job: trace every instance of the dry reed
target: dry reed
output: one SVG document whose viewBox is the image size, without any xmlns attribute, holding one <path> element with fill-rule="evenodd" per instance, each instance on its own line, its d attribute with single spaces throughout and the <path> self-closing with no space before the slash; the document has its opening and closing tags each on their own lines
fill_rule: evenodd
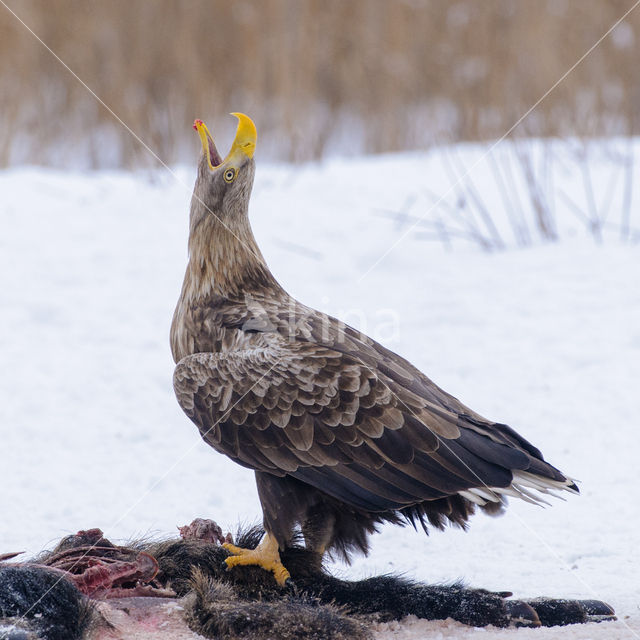
<svg viewBox="0 0 640 640">
<path fill-rule="evenodd" d="M 259 124 L 262 157 L 301 161 L 326 155 L 422 148 L 442 140 L 476 140 L 500 136 L 563 75 L 632 4 L 632 0 L 283 0 L 6 0 L 13 10 L 167 163 L 192 158 L 198 142 L 186 133 L 195 116 L 226 132 L 234 126 L 225 117 L 233 109 L 250 113 Z M 6 9 L 0 6 L 0 165 L 26 162 L 64 166 L 129 166 L 150 163 L 151 157 Z M 514 134 L 546 136 L 632 134 L 640 127 L 640 76 L 636 70 L 640 52 L 640 8 L 636 9 L 523 121 Z"/>
</svg>

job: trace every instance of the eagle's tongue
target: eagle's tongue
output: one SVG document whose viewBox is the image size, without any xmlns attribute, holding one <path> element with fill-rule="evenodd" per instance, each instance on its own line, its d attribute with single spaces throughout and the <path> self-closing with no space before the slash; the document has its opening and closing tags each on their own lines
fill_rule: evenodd
<svg viewBox="0 0 640 640">
<path fill-rule="evenodd" d="M 208 136 L 210 161 L 213 167 L 217 167 L 222 163 L 222 159 L 213 141 L 210 136 Z"/>
</svg>

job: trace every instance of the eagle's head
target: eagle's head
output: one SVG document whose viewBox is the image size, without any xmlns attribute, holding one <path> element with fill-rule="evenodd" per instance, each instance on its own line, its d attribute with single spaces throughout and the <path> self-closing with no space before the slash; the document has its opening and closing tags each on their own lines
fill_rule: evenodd
<svg viewBox="0 0 640 640">
<path fill-rule="evenodd" d="M 227 156 L 223 160 L 218 152 L 207 127 L 202 120 L 195 120 L 193 127 L 199 134 L 202 144 L 202 154 L 200 159 L 192 206 L 192 213 L 197 219 L 191 221 L 198 223 L 209 215 L 218 217 L 220 222 L 233 225 L 239 217 L 246 216 L 254 176 L 255 166 L 253 157 L 256 145 L 257 134 L 255 125 L 249 117 L 241 113 L 232 113 L 239 121 L 235 139 Z"/>
<path fill-rule="evenodd" d="M 255 125 L 249 117 L 240 113 L 233 113 L 238 120 L 236 136 L 227 157 L 222 159 L 205 124 L 200 120 L 195 121 L 194 128 L 199 134 L 202 144 L 202 150 L 190 210 L 189 249 L 189 264 L 183 289 L 183 297 L 190 305 L 194 300 L 205 299 L 213 292 L 221 296 L 234 296 L 263 286 L 277 286 L 265 263 L 252 233 L 248 217 L 248 207 L 255 172 L 254 154 L 257 136 Z"/>
</svg>

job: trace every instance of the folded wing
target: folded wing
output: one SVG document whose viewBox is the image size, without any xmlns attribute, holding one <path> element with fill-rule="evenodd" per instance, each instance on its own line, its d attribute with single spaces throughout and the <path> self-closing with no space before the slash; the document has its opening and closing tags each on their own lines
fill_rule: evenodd
<svg viewBox="0 0 640 640">
<path fill-rule="evenodd" d="M 378 368 L 339 351 L 308 342 L 273 340 L 269 346 L 224 353 L 199 353 L 185 357 L 176 365 L 174 385 L 179 404 L 198 427 L 205 442 L 246 467 L 280 476 L 292 476 L 356 508 L 374 512 L 395 510 L 457 494 L 480 505 L 500 502 L 500 494 L 515 495 L 528 500 L 543 501 L 530 491 L 531 487 L 546 494 L 555 488 L 574 488 L 571 481 L 542 459 L 541 454 L 508 426 L 486 422 L 458 403 L 459 411 L 445 406 L 413 384 L 406 384 L 385 365 Z"/>
</svg>

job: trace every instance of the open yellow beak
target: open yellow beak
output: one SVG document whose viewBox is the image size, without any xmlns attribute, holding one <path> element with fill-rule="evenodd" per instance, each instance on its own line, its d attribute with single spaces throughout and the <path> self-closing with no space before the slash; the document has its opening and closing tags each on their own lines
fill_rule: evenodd
<svg viewBox="0 0 640 640">
<path fill-rule="evenodd" d="M 232 113 L 238 120 L 238 125 L 235 138 L 230 150 L 224 160 L 221 160 L 209 131 L 207 127 L 202 120 L 196 119 L 193 126 L 199 135 L 202 143 L 203 150 L 206 156 L 210 170 L 214 171 L 223 165 L 232 164 L 237 167 L 244 159 L 253 157 L 255 150 L 257 138 L 257 131 L 254 123 L 249 117 L 241 113 Z"/>
</svg>

